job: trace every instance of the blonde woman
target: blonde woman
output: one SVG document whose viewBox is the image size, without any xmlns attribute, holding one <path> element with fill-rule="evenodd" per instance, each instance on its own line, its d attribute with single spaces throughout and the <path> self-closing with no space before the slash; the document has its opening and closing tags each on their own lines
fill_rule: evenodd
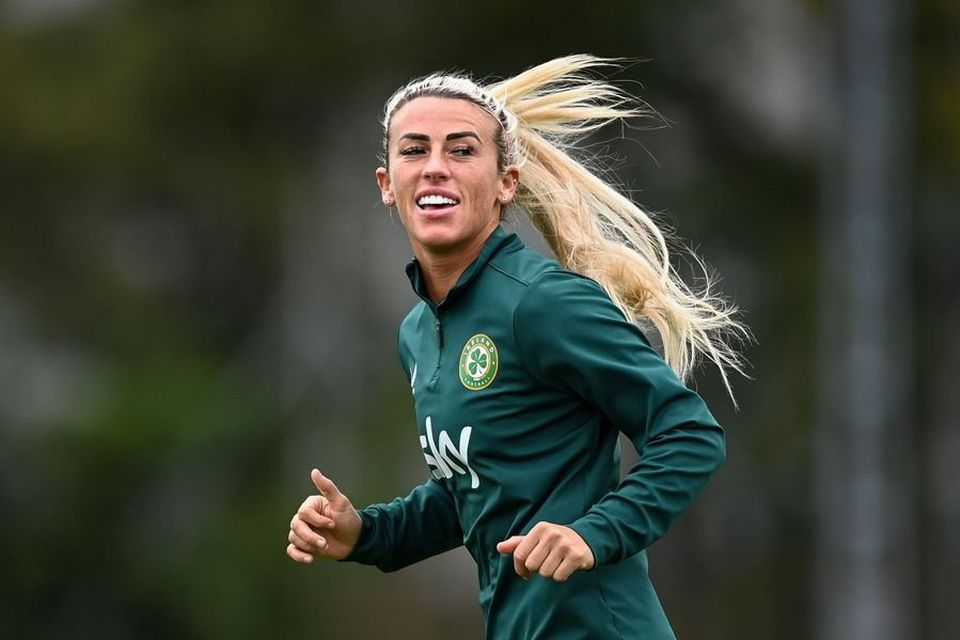
<svg viewBox="0 0 960 640">
<path fill-rule="evenodd" d="M 463 544 L 477 563 L 486 638 L 670 638 L 674 636 L 648 577 L 646 551 L 686 509 L 725 458 L 724 433 L 699 396 L 682 382 L 702 354 L 722 371 L 740 370 L 738 357 L 725 338 L 746 331 L 722 301 L 684 286 L 672 268 L 664 235 L 648 215 L 570 155 L 579 137 L 609 122 L 644 115 L 644 110 L 621 91 L 587 72 L 611 62 L 580 54 L 553 60 L 486 88 L 463 76 L 439 74 L 417 80 L 398 90 L 385 105 L 383 166 L 375 172 L 384 204 L 397 209 L 414 251 L 406 272 L 419 301 L 400 326 L 397 351 L 412 388 L 421 445 L 431 475 L 406 497 L 356 510 L 330 479 L 313 469 L 318 495 L 308 497 L 291 521 L 287 554 L 305 564 L 316 558 L 354 561 L 393 571 Z M 528 215 L 554 252 L 556 261 L 538 254 L 500 227 L 504 212 L 511 203 Z M 620 482 L 618 433 L 633 441 L 640 459 Z M 656 329 L 663 344 L 663 358 L 649 343 L 640 327 Z"/>
</svg>

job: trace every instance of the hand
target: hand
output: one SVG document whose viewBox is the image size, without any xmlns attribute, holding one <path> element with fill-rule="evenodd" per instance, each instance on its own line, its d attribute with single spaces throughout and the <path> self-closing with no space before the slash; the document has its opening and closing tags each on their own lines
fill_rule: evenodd
<svg viewBox="0 0 960 640">
<path fill-rule="evenodd" d="M 535 572 L 546 578 L 551 578 L 562 583 L 575 571 L 592 569 L 595 561 L 592 551 L 576 531 L 566 526 L 543 522 L 539 522 L 525 535 L 511 537 L 497 544 L 497 550 L 503 554 L 513 554 L 515 572 L 526 580 Z"/>
<path fill-rule="evenodd" d="M 348 498 L 341 493 L 333 482 L 321 474 L 316 468 L 311 471 L 311 479 L 321 495 L 308 496 L 290 522 L 289 544 L 286 550 L 288 556 L 295 561 L 303 563 L 311 563 L 316 556 L 337 560 L 345 558 L 352 550 L 359 538 L 362 526 L 362 520 Z"/>
</svg>

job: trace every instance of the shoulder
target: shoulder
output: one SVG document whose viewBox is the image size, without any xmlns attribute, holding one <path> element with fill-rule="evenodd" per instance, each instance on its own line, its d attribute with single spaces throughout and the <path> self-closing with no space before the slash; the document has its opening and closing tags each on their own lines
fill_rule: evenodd
<svg viewBox="0 0 960 640">
<path fill-rule="evenodd" d="M 598 318 L 606 316 L 613 319 L 626 321 L 625 317 L 606 292 L 596 281 L 581 274 L 561 269 L 557 269 L 544 272 L 529 282 L 516 310 L 517 321 L 527 320 L 539 326 L 546 326 L 562 323 L 566 320 L 578 318 Z"/>
<path fill-rule="evenodd" d="M 511 281 L 522 289 L 528 286 L 545 273 L 563 270 L 556 260 L 547 257 L 535 250 L 524 246 L 520 246 L 516 248 L 502 252 L 493 257 L 488 265 L 488 272 L 492 277 L 507 281 Z"/>
<path fill-rule="evenodd" d="M 612 354 L 641 351 L 655 353 L 649 340 L 638 325 L 632 323 L 597 282 L 581 274 L 564 270 L 558 270 L 544 273 L 528 284 L 514 311 L 513 322 L 514 334 L 521 350 L 531 356 L 549 359 L 564 353 L 575 359 L 591 352 Z"/>
</svg>

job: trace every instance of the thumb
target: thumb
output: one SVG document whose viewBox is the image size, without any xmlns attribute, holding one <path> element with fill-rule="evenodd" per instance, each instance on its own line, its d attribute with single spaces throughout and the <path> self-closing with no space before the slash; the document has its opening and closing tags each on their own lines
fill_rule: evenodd
<svg viewBox="0 0 960 640">
<path fill-rule="evenodd" d="M 499 542 L 496 547 L 497 551 L 503 554 L 512 554 L 523 540 L 524 536 L 512 536 L 506 540 Z"/>
<path fill-rule="evenodd" d="M 335 503 L 339 504 L 347 500 L 332 481 L 324 475 L 317 469 L 311 470 L 311 479 L 316 487 L 327 500 L 331 503 Z"/>
</svg>

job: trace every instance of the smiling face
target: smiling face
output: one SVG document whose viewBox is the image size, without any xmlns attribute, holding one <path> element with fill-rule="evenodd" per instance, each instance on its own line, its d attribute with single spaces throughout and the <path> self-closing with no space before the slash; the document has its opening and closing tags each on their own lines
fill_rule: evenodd
<svg viewBox="0 0 960 640">
<path fill-rule="evenodd" d="M 417 258 L 463 254 L 471 259 L 480 249 L 486 239 L 499 223 L 502 205 L 512 199 L 517 183 L 516 167 L 507 167 L 502 174 L 498 169 L 498 151 L 496 136 L 499 132 L 499 124 L 493 116 L 468 100 L 452 98 L 418 97 L 404 104 L 391 116 L 387 147 L 388 168 L 377 169 L 377 177 L 384 202 L 396 204 Z"/>
</svg>

